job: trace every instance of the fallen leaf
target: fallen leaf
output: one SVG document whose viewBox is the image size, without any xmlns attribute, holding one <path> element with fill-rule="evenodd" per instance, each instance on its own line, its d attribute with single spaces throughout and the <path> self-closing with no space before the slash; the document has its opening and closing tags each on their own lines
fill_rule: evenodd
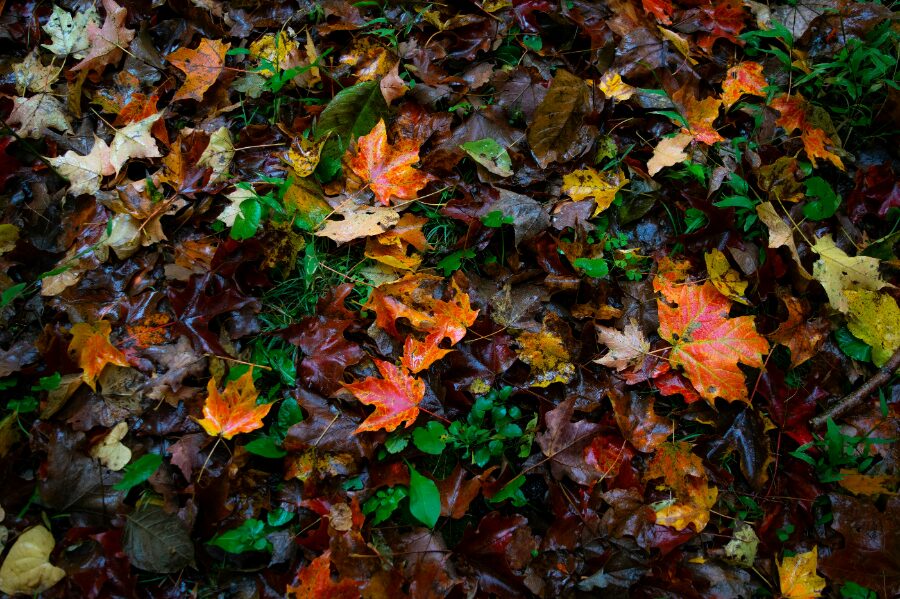
<svg viewBox="0 0 900 599">
<path fill-rule="evenodd" d="M 557 480 L 567 476 L 577 483 L 583 485 L 589 485 L 603 478 L 605 473 L 588 463 L 584 458 L 584 449 L 590 444 L 592 439 L 602 428 L 600 424 L 584 420 L 571 422 L 574 411 L 575 398 L 571 397 L 545 414 L 546 430 L 534 438 L 549 461 L 552 474 Z"/>
<path fill-rule="evenodd" d="M 356 428 L 355 433 L 367 431 L 377 431 L 383 429 L 389 433 L 403 424 L 408 427 L 415 421 L 419 412 L 418 406 L 425 394 L 425 383 L 390 363 L 376 359 L 372 359 L 383 378 L 370 377 L 362 381 L 342 386 L 349 391 L 362 403 L 376 406 L 376 410 Z"/>
<path fill-rule="evenodd" d="M 324 141 L 314 141 L 305 137 L 300 137 L 295 139 L 287 153 L 286 159 L 297 176 L 303 178 L 312 175 L 319 163 Z"/>
<path fill-rule="evenodd" d="M 751 95 L 766 98 L 765 88 L 768 84 L 763 74 L 763 65 L 750 61 L 744 61 L 730 68 L 727 72 L 722 86 L 723 90 L 722 99 L 723 103 L 726 108 L 730 107 L 738 101 L 743 95 Z"/>
<path fill-rule="evenodd" d="M 127 422 L 122 421 L 116 424 L 102 440 L 91 448 L 90 454 L 94 459 L 98 459 L 103 465 L 113 471 L 118 471 L 125 467 L 131 459 L 132 451 L 120 441 L 127 435 L 129 429 Z"/>
<path fill-rule="evenodd" d="M 519 359 L 531 367 L 531 374 L 529 385 L 537 387 L 547 387 L 554 383 L 567 383 L 575 376 L 576 368 L 572 362 L 573 356 L 572 351 L 571 334 L 566 323 L 558 316 L 548 311 L 539 332 L 523 332 L 517 338 Z"/>
<path fill-rule="evenodd" d="M 269 403 L 257 404 L 258 392 L 255 388 L 251 368 L 244 374 L 237 379 L 228 381 L 222 393 L 219 392 L 215 381 L 212 377 L 207 384 L 207 395 L 203 410 L 204 418 L 197 421 L 210 436 L 222 436 L 228 441 L 237 434 L 251 432 L 264 426 L 262 420 L 269 412 L 273 404 Z"/>
<path fill-rule="evenodd" d="M 287 596 L 299 599 L 359 599 L 361 582 L 347 578 L 343 578 L 336 582 L 332 579 L 331 570 L 331 551 L 325 551 L 298 572 L 296 583 L 287 587 Z"/>
<path fill-rule="evenodd" d="M 693 136 L 686 133 L 678 133 L 676 135 L 662 139 L 655 148 L 653 155 L 647 164 L 648 169 L 648 173 L 651 177 L 658 173 L 662 168 L 682 163 L 688 158 L 688 154 L 684 151 L 688 144 L 693 141 Z"/>
<path fill-rule="evenodd" d="M 12 595 L 20 594 L 31 595 L 43 593 L 55 585 L 67 575 L 64 570 L 51 564 L 49 558 L 56 544 L 52 535 L 42 524 L 27 530 L 16 539 L 0 568 L 0 591 Z"/>
<path fill-rule="evenodd" d="M 227 179 L 230 166 L 234 157 L 235 151 L 231 134 L 228 128 L 224 126 L 218 129 L 210 135 L 209 143 L 197 161 L 198 166 L 212 168 L 211 184 Z"/>
<path fill-rule="evenodd" d="M 375 324 L 395 338 L 400 339 L 406 338 L 399 331 L 396 324 L 398 319 L 405 318 L 414 329 L 424 332 L 434 329 L 434 308 L 435 304 L 434 293 L 442 279 L 433 275 L 409 273 L 398 281 L 378 285 L 372 290 L 364 308 L 373 310 L 375 314 Z"/>
<path fill-rule="evenodd" d="M 775 123 L 783 128 L 789 136 L 798 129 L 808 158 L 815 164 L 818 157 L 829 161 L 841 170 L 845 170 L 841 158 L 826 148 L 826 144 L 834 147 L 834 143 L 823 129 L 814 126 L 809 120 L 807 112 L 807 101 L 799 94 L 790 95 L 783 94 L 771 101 L 770 106 L 781 113 Z"/>
<path fill-rule="evenodd" d="M 35 139 L 43 139 L 49 132 L 49 127 L 67 133 L 72 131 L 62 103 L 51 94 L 41 93 L 28 98 L 18 97 L 13 98 L 14 106 L 6 121 L 8 125 L 15 126 L 15 130 L 20 136 Z"/>
<path fill-rule="evenodd" d="M 72 326 L 71 331 L 72 339 L 68 347 L 69 352 L 74 354 L 79 366 L 83 370 L 82 378 L 92 389 L 96 391 L 96 380 L 106 365 L 111 364 L 122 366 L 129 366 L 126 356 L 110 343 L 111 326 L 110 321 L 100 320 L 93 324 L 85 323 L 78 323 Z"/>
<path fill-rule="evenodd" d="M 155 141 L 150 134 L 150 130 L 154 123 L 161 117 L 163 113 L 158 113 L 140 121 L 134 122 L 117 131 L 109 147 L 109 159 L 114 173 L 118 173 L 124 164 L 132 158 L 153 158 L 161 156 Z"/>
<path fill-rule="evenodd" d="M 52 12 L 46 23 L 42 27 L 51 39 L 51 44 L 42 44 L 43 47 L 61 57 L 65 57 L 71 54 L 78 58 L 82 57 L 81 52 L 91 46 L 88 37 L 88 25 L 99 27 L 100 21 L 96 9 L 93 5 L 89 5 L 84 11 L 75 14 L 74 16 L 58 6 L 53 6 Z"/>
<path fill-rule="evenodd" d="M 125 28 L 124 25 L 128 10 L 116 4 L 113 0 L 102 0 L 106 15 L 102 27 L 93 22 L 88 21 L 86 29 L 89 45 L 83 60 L 72 67 L 71 71 L 87 70 L 100 71 L 106 66 L 118 62 L 124 54 L 123 48 L 127 48 L 134 36 L 134 31 Z"/>
<path fill-rule="evenodd" d="M 763 367 L 762 355 L 768 353 L 769 345 L 766 339 L 757 333 L 752 316 L 728 317 L 732 303 L 708 281 L 701 285 L 684 282 L 677 282 L 658 276 L 653 283 L 655 290 L 662 293 L 665 300 L 658 300 L 659 335 L 673 345 L 668 359 L 673 366 L 681 368 L 699 394 L 713 406 L 717 396 L 730 401 L 749 401 L 744 374 L 738 367 L 738 362 L 757 368 Z"/>
<path fill-rule="evenodd" d="M 607 71 L 602 76 L 598 83 L 598 87 L 608 99 L 612 99 L 616 101 L 625 101 L 631 98 L 637 89 L 625 83 L 624 83 L 619 74 L 613 71 Z"/>
<path fill-rule="evenodd" d="M 744 295 L 748 284 L 740 278 L 740 273 L 732 267 L 724 253 L 714 248 L 704 255 L 706 265 L 710 280 L 718 291 L 730 299 L 745 305 L 751 305 Z"/>
<path fill-rule="evenodd" d="M 150 503 L 143 505 L 127 517 L 122 543 L 122 547 L 132 565 L 148 572 L 167 574 L 178 572 L 194 562 L 194 545 L 186 525 L 177 514 L 166 512 L 161 506 Z"/>
<path fill-rule="evenodd" d="M 853 335 L 872 347 L 872 362 L 879 367 L 884 366 L 900 346 L 900 310 L 895 299 L 890 295 L 862 289 L 845 289 L 843 294 L 848 306 L 848 328 Z"/>
<path fill-rule="evenodd" d="M 812 358 L 819 350 L 830 332 L 831 328 L 827 322 L 821 319 L 808 320 L 801 300 L 783 293 L 779 292 L 778 296 L 783 302 L 788 312 L 787 320 L 779 324 L 778 328 L 768 336 L 773 343 L 781 344 L 791 351 L 791 367 L 794 368 Z"/>
<path fill-rule="evenodd" d="M 783 246 L 788 248 L 794 260 L 796 267 L 805 278 L 809 279 L 811 276 L 803 266 L 801 261 L 793 235 L 794 229 L 790 224 L 786 223 L 783 219 L 776 211 L 774 205 L 770 202 L 764 202 L 757 205 L 756 210 L 761 221 L 766 224 L 769 231 L 769 237 L 768 248 L 778 248 Z"/>
<path fill-rule="evenodd" d="M 17 91 L 20 96 L 24 96 L 27 91 L 43 94 L 52 92 L 52 87 L 61 72 L 61 68 L 53 65 L 43 66 L 37 47 L 27 55 L 23 61 L 13 67 L 13 75 Z"/>
<path fill-rule="evenodd" d="M 692 523 L 698 533 L 708 524 L 711 509 L 715 504 L 718 493 L 717 486 L 708 487 L 708 478 L 701 458 L 692 452 L 690 444 L 683 442 L 662 443 L 656 451 L 644 474 L 644 480 L 648 481 L 661 478 L 666 486 L 674 493 L 676 501 L 672 503 L 668 502 L 656 509 L 656 523 L 674 528 L 680 531 Z"/>
<path fill-rule="evenodd" d="M 527 133 L 527 141 L 540 168 L 546 168 L 553 162 L 566 162 L 587 149 L 580 139 L 586 132 L 582 125 L 587 104 L 588 88 L 583 80 L 563 69 L 558 69 L 547 93 L 537 108 Z"/>
<path fill-rule="evenodd" d="M 898 482 L 898 477 L 885 474 L 860 474 L 858 471 L 849 469 L 840 469 L 841 478 L 837 482 L 843 488 L 857 495 L 868 495 L 895 494 L 887 485 L 894 485 Z"/>
<path fill-rule="evenodd" d="M 419 147 L 414 140 L 401 140 L 393 145 L 388 143 L 384 120 L 380 119 L 370 133 L 358 139 L 357 152 L 350 159 L 348 164 L 352 170 L 366 182 L 375 194 L 376 198 L 385 206 L 390 206 L 392 197 L 399 200 L 411 200 L 416 198 L 418 192 L 430 181 L 430 176 L 422 171 L 413 168 L 412 165 L 419 161 Z"/>
<path fill-rule="evenodd" d="M 423 341 L 419 341 L 411 336 L 407 338 L 404 344 L 404 351 L 401 360 L 401 364 L 408 370 L 413 373 L 417 373 L 430 367 L 433 363 L 442 358 L 453 350 L 440 348 L 439 344 L 444 338 L 443 334 L 439 332 L 429 334 Z"/>
<path fill-rule="evenodd" d="M 593 362 L 621 371 L 633 364 L 642 360 L 650 350 L 650 345 L 638 323 L 631 319 L 621 332 L 615 329 L 603 326 L 596 326 L 599 343 L 606 345 L 610 352 Z"/>
<path fill-rule="evenodd" d="M 725 545 L 725 554 L 727 558 L 745 567 L 753 567 L 756 557 L 759 543 L 759 539 L 752 526 L 745 522 L 738 522 L 734 529 L 733 538 Z"/>
<path fill-rule="evenodd" d="M 51 165 L 65 178 L 71 183 L 67 194 L 74 196 L 85 194 L 96 194 L 100 189 L 100 184 L 103 177 L 112 175 L 116 172 L 110 160 L 110 148 L 103 140 L 95 136 L 93 147 L 88 155 L 82 156 L 71 150 L 61 156 L 47 159 Z"/>
<path fill-rule="evenodd" d="M 836 246 L 831 235 L 827 234 L 815 240 L 811 249 L 820 256 L 813 266 L 813 277 L 820 282 L 826 293 L 833 308 L 845 314 L 851 310 L 845 290 L 855 288 L 872 291 L 877 291 L 890 285 L 882 279 L 879 271 L 880 259 L 861 255 L 852 257 Z"/>
<path fill-rule="evenodd" d="M 700 100 L 696 99 L 692 90 L 685 85 L 672 95 L 672 100 L 682 107 L 682 115 L 689 125 L 681 130 L 685 133 L 692 135 L 695 141 L 709 145 L 719 142 L 725 141 L 715 128 L 713 122 L 718 116 L 722 100 L 711 97 Z"/>
<path fill-rule="evenodd" d="M 215 82 L 222 71 L 225 61 L 225 54 L 230 47 L 229 43 L 202 38 L 196 50 L 183 47 L 167 55 L 166 59 L 174 66 L 186 74 L 185 81 L 172 98 L 172 102 L 187 99 L 191 99 L 201 102 L 204 94 Z"/>
<path fill-rule="evenodd" d="M 421 229 L 429 220 L 410 213 L 405 213 L 394 227 L 384 233 L 367 239 L 365 253 L 367 257 L 401 270 L 416 270 L 422 261 L 422 255 L 414 252 L 410 254 L 412 248 L 421 252 L 429 248 L 428 244 Z"/>
<path fill-rule="evenodd" d="M 625 176 L 621 169 L 614 171 L 610 170 L 599 172 L 592 168 L 587 168 L 574 171 L 565 175 L 563 179 L 563 187 L 562 192 L 569 196 L 575 201 L 593 198 L 597 204 L 593 216 L 597 216 L 611 205 L 617 194 L 629 181 Z"/>
<path fill-rule="evenodd" d="M 346 243 L 359 238 L 382 234 L 398 222 L 400 217 L 399 213 L 393 208 L 385 206 L 344 206 L 334 211 L 333 215 L 343 218 L 339 220 L 331 219 L 324 221 L 324 225 L 314 234 L 321 237 L 327 237 L 339 244 Z"/>
<path fill-rule="evenodd" d="M 784 558 L 782 562 L 777 563 L 782 596 L 786 599 L 813 599 L 821 596 L 821 591 L 826 587 L 826 581 L 816 574 L 817 564 L 817 547 L 814 547 L 811 551 L 797 554 L 793 556 Z"/>
</svg>

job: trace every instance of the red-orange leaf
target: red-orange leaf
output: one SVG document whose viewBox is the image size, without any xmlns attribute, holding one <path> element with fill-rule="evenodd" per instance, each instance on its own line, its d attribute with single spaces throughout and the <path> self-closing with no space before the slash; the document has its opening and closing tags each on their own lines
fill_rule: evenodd
<svg viewBox="0 0 900 599">
<path fill-rule="evenodd" d="M 434 295 L 442 281 L 440 277 L 424 274 L 408 274 L 401 280 L 380 285 L 373 289 L 367 302 L 364 307 L 375 312 L 377 326 L 396 338 L 403 338 L 396 326 L 396 320 L 402 317 L 407 319 L 412 327 L 421 331 L 430 330 L 434 325 Z"/>
<path fill-rule="evenodd" d="M 454 280 L 453 287 L 455 294 L 451 302 L 439 301 L 435 302 L 434 310 L 436 323 L 435 331 L 450 339 L 452 344 L 456 344 L 465 336 L 467 328 L 475 322 L 479 311 L 471 309 L 470 300 L 468 294 L 461 291 Z"/>
<path fill-rule="evenodd" d="M 835 145 L 833 141 L 822 128 L 816 127 L 812 124 L 807 114 L 806 101 L 800 94 L 789 95 L 783 94 L 771 102 L 771 107 L 779 111 L 780 115 L 776 122 L 789 135 L 798 129 L 808 158 L 815 164 L 818 157 L 827 160 L 843 171 L 845 168 L 840 157 L 826 147 Z"/>
<path fill-rule="evenodd" d="M 642 7 L 647 14 L 652 14 L 660 23 L 667 24 L 671 24 L 671 17 L 674 12 L 674 8 L 672 4 L 671 0 L 642 0 Z"/>
<path fill-rule="evenodd" d="M 257 404 L 258 393 L 253 382 L 252 371 L 248 370 L 245 374 L 235 380 L 227 382 L 223 393 L 219 393 L 214 379 L 210 379 L 208 386 L 208 395 L 203 409 L 204 417 L 198 422 L 208 434 L 213 436 L 220 435 L 229 441 L 236 434 L 254 431 L 264 426 L 262 420 L 268 413 L 272 404 Z"/>
<path fill-rule="evenodd" d="M 368 405 L 373 405 L 377 408 L 365 421 L 358 426 L 355 432 L 385 430 L 390 433 L 404 423 L 408 426 L 415 420 L 419 412 L 418 405 L 424 396 L 425 390 L 424 382 L 408 374 L 405 370 L 385 361 L 372 359 L 383 378 L 370 377 L 360 382 L 343 385 L 361 402 Z"/>
<path fill-rule="evenodd" d="M 682 130 L 686 133 L 692 135 L 696 141 L 709 145 L 725 140 L 718 132 L 712 122 L 719 116 L 719 109 L 722 103 L 720 99 L 709 97 L 698 101 L 694 96 L 692 91 L 685 86 L 681 88 L 673 94 L 673 100 L 682 107 L 684 117 L 690 126 Z"/>
<path fill-rule="evenodd" d="M 337 582 L 332 579 L 331 572 L 331 566 L 330 551 L 326 551 L 316 558 L 298 573 L 297 584 L 288 586 L 286 592 L 287 596 L 299 599 L 358 599 L 361 595 L 359 590 L 361 583 L 355 580 L 344 578 Z"/>
<path fill-rule="evenodd" d="M 106 365 L 111 364 L 122 366 L 129 366 L 125 355 L 110 343 L 111 325 L 108 321 L 102 320 L 91 325 L 87 323 L 79 323 L 72 326 L 71 331 L 73 338 L 69 345 L 69 352 L 74 353 L 79 366 L 83 369 L 82 378 L 92 389 L 96 390 L 96 380 Z"/>
<path fill-rule="evenodd" d="M 440 332 L 436 332 L 427 336 L 424 341 L 419 341 L 412 337 L 408 337 L 404 344 L 404 353 L 401 359 L 401 364 L 412 373 L 417 373 L 430 367 L 433 363 L 442 358 L 453 350 L 440 348 L 440 343 L 443 339 L 443 334 Z"/>
<path fill-rule="evenodd" d="M 390 205 L 392 197 L 401 200 L 410 200 L 417 198 L 417 192 L 427 184 L 430 178 L 427 174 L 411 167 L 419 160 L 419 145 L 413 140 L 401 140 L 393 146 L 388 143 L 384 121 L 380 120 L 370 133 L 358 139 L 357 153 L 349 160 L 349 167 L 368 184 L 378 200 L 385 205 Z"/>
<path fill-rule="evenodd" d="M 180 48 L 165 57 L 174 66 L 185 73 L 186 77 L 184 84 L 177 91 L 172 101 L 191 99 L 202 101 L 204 92 L 215 83 L 224 66 L 226 52 L 230 48 L 230 44 L 215 40 L 203 38 L 196 49 Z"/>
<path fill-rule="evenodd" d="M 725 106 L 729 107 L 735 103 L 744 95 L 766 96 L 764 89 L 767 83 L 763 74 L 763 65 L 749 60 L 729 68 L 722 86 L 723 88 L 722 100 Z"/>
<path fill-rule="evenodd" d="M 757 333 L 752 316 L 727 318 L 732 302 L 707 281 L 701 285 L 680 282 L 664 275 L 654 279 L 654 288 L 663 294 L 666 301 L 658 300 L 659 335 L 673 345 L 668 359 L 672 365 L 681 368 L 699 394 L 713 406 L 717 396 L 730 401 L 749 401 L 744 374 L 738 367 L 738 362 L 755 367 L 763 367 L 762 355 L 768 352 L 769 345 L 766 339 Z"/>
</svg>

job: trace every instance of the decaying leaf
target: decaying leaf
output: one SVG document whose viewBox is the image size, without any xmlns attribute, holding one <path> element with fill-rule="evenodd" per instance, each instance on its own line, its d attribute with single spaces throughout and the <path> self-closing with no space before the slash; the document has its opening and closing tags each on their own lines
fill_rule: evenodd
<svg viewBox="0 0 900 599">
<path fill-rule="evenodd" d="M 597 172 L 594 168 L 575 170 L 563 177 L 563 192 L 576 201 L 593 198 L 597 204 L 593 216 L 596 216 L 609 207 L 615 198 L 617 192 L 623 188 L 629 181 L 621 170 Z"/>
<path fill-rule="evenodd" d="M 643 331 L 635 320 L 631 320 L 622 331 L 603 326 L 597 325 L 598 341 L 609 348 L 609 352 L 604 356 L 595 360 L 595 362 L 620 371 L 635 363 L 642 361 L 644 357 L 650 350 L 650 345 L 645 336 Z"/>
<path fill-rule="evenodd" d="M 50 128 L 65 132 L 71 132 L 71 127 L 65 112 L 64 106 L 55 96 L 45 93 L 41 93 L 28 98 L 20 97 L 13 98 L 14 106 L 6 122 L 16 127 L 16 132 L 21 136 L 36 139 L 41 139 L 48 133 Z"/>
<path fill-rule="evenodd" d="M 185 81 L 177 91 L 172 101 L 191 99 L 202 102 L 204 92 L 210 88 L 216 81 L 224 66 L 225 55 L 231 44 L 203 38 L 196 49 L 190 49 L 183 47 L 167 55 L 166 59 L 174 66 L 185 73 L 186 77 Z"/>
<path fill-rule="evenodd" d="M 339 244 L 346 243 L 352 240 L 381 234 L 397 223 L 400 217 L 398 212 L 393 208 L 385 206 L 348 206 L 335 211 L 333 216 L 340 216 L 341 220 L 330 219 L 325 221 L 323 226 L 316 232 L 316 236 L 327 237 Z"/>
<path fill-rule="evenodd" d="M 211 168 L 213 172 L 210 182 L 215 182 L 223 180 L 227 178 L 229 168 L 234 157 L 235 151 L 231 134 L 228 128 L 224 126 L 211 133 L 209 143 L 197 161 L 197 166 L 205 166 Z"/>
<path fill-rule="evenodd" d="M 647 164 L 649 176 L 654 176 L 663 168 L 682 163 L 688 158 L 688 154 L 684 150 L 693 140 L 693 136 L 686 133 L 678 133 L 676 135 L 662 139 L 657 145 L 651 158 Z"/>
<path fill-rule="evenodd" d="M 131 459 L 132 454 L 130 449 L 120 442 L 127 434 L 129 429 L 127 423 L 123 421 L 116 424 L 102 440 L 91 448 L 91 457 L 97 459 L 106 467 L 113 471 L 118 471 L 125 467 Z"/>
<path fill-rule="evenodd" d="M 848 305 L 848 327 L 851 333 L 872 347 L 872 361 L 877 366 L 882 367 L 900 346 L 900 308 L 893 297 L 885 293 L 879 293 L 865 289 L 845 289 L 843 293 Z"/>
<path fill-rule="evenodd" d="M 732 267 L 724 253 L 714 248 L 704 255 L 706 265 L 710 280 L 718 291 L 733 301 L 746 305 L 751 305 L 744 295 L 747 287 L 747 282 L 741 279 L 740 273 Z"/>
<path fill-rule="evenodd" d="M 587 100 L 587 87 L 582 79 L 561 68 L 556 72 L 546 96 L 537 109 L 528 130 L 527 141 L 540 167 L 545 169 L 551 162 L 564 162 L 578 155 L 585 145 L 579 139 L 586 131 L 582 126 Z"/>
<path fill-rule="evenodd" d="M 570 339 L 571 335 L 566 324 L 559 317 L 552 313 L 548 313 L 539 332 L 522 332 L 516 340 L 520 348 L 518 354 L 519 359 L 529 365 L 532 370 L 530 385 L 538 387 L 545 387 L 558 382 L 565 383 L 570 381 L 575 374 L 575 366 L 572 362 L 572 355 Z"/>
<path fill-rule="evenodd" d="M 73 15 L 58 6 L 53 6 L 52 14 L 42 28 L 50 36 L 52 44 L 42 44 L 42 46 L 56 55 L 63 57 L 72 54 L 77 58 L 82 58 L 81 52 L 87 49 L 90 44 L 88 37 L 88 25 L 99 27 L 100 21 L 96 9 L 93 5 L 89 5 L 86 9 Z"/>
<path fill-rule="evenodd" d="M 816 240 L 811 249 L 820 256 L 813 266 L 813 275 L 822 285 L 833 308 L 843 313 L 849 313 L 850 307 L 845 290 L 853 288 L 872 291 L 877 291 L 889 285 L 881 276 L 879 272 L 880 261 L 875 258 L 861 255 L 852 257 L 836 246 L 832 237 L 829 233 Z"/>
</svg>

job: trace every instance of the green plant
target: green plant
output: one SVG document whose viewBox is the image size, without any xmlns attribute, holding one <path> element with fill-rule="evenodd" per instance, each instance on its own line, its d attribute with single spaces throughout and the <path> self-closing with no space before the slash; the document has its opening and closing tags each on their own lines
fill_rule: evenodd
<svg viewBox="0 0 900 599">
<path fill-rule="evenodd" d="M 847 581 L 842 586 L 840 590 L 840 596 L 844 599 L 877 599 L 878 595 L 873 591 L 869 589 L 851 581 Z"/>
<path fill-rule="evenodd" d="M 743 231 L 749 233 L 754 226 L 759 222 L 756 207 L 759 203 L 759 197 L 751 197 L 751 191 L 746 180 L 734 172 L 726 182 L 726 185 L 732 192 L 713 204 L 720 208 L 734 208 L 736 221 Z M 759 235 L 758 229 L 755 235 L 747 235 L 748 240 Z"/>
<path fill-rule="evenodd" d="M 511 451 L 521 458 L 529 454 L 537 424 L 537 414 L 525 423 L 526 416 L 518 406 L 507 406 L 506 402 L 513 392 L 513 387 L 504 387 L 498 390 L 493 389 L 486 394 L 477 397 L 465 420 L 451 422 L 448 426 L 436 421 L 430 421 L 426 425 L 415 428 L 412 433 L 413 443 L 419 450 L 432 455 L 440 455 L 449 446 L 460 452 L 462 458 L 471 460 L 474 465 L 484 468 L 492 459 L 501 457 L 505 452 Z"/>
<path fill-rule="evenodd" d="M 401 485 L 400 485 L 377 490 L 374 495 L 370 497 L 363 503 L 362 508 L 363 513 L 367 515 L 374 514 L 371 524 L 376 526 L 388 519 L 399 506 L 402 500 L 409 496 L 408 487 Z"/>
<path fill-rule="evenodd" d="M 254 237 L 261 223 L 267 218 L 271 218 L 277 222 L 285 222 L 291 218 L 293 211 L 284 204 L 284 197 L 292 182 L 291 178 L 285 179 L 261 175 L 260 180 L 274 186 L 264 194 L 257 193 L 252 184 L 246 182 L 238 183 L 235 187 L 246 192 L 248 197 L 242 200 L 230 231 L 230 236 L 236 240 L 244 240 Z"/>
<path fill-rule="evenodd" d="M 257 519 L 247 519 L 237 527 L 216 535 L 210 540 L 209 544 L 220 548 L 227 552 L 237 554 L 252 551 L 272 551 L 273 547 L 267 537 L 291 522 L 296 515 L 292 512 L 279 508 L 268 513 L 265 522 Z"/>
<path fill-rule="evenodd" d="M 847 469 L 865 473 L 875 464 L 875 458 L 870 450 L 872 445 L 893 443 L 895 439 L 872 438 L 867 436 L 849 436 L 842 433 L 840 428 L 829 418 L 825 435 L 801 446 L 797 450 L 790 452 L 790 455 L 805 462 L 814 468 L 816 474 L 822 483 L 835 482 L 843 478 L 841 471 Z"/>
<path fill-rule="evenodd" d="M 303 414 L 296 400 L 292 397 L 287 397 L 279 406 L 275 422 L 271 424 L 267 432 L 258 434 L 245 446 L 246 450 L 253 454 L 268 458 L 283 458 L 288 453 L 281 447 L 290 427 L 303 420 Z"/>
<path fill-rule="evenodd" d="M 409 499 L 408 505 L 410 515 L 423 524 L 429 527 L 434 527 L 439 517 L 441 508 L 439 492 L 435 483 L 431 479 L 424 476 L 407 463 L 410 475 L 410 486 L 398 485 L 378 490 L 362 504 L 362 512 L 368 515 L 375 514 L 371 524 L 376 525 L 390 518 L 404 500 Z"/>
<path fill-rule="evenodd" d="M 149 453 L 139 458 L 126 466 L 121 480 L 112 487 L 120 491 L 128 491 L 134 487 L 140 485 L 151 477 L 163 463 L 163 458 L 160 454 Z"/>
</svg>

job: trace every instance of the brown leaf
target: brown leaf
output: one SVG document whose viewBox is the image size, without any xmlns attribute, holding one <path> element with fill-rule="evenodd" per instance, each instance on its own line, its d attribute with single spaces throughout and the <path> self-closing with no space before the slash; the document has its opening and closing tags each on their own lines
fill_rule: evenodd
<svg viewBox="0 0 900 599">
<path fill-rule="evenodd" d="M 570 421 L 574 411 L 575 398 L 570 398 L 545 414 L 546 430 L 535 437 L 543 452 L 550 460 L 551 471 L 556 479 L 567 476 L 579 484 L 588 485 L 600 479 L 603 473 L 588 467 L 584 459 L 583 450 L 603 427 L 599 424 L 583 420 L 574 423 Z"/>
</svg>

